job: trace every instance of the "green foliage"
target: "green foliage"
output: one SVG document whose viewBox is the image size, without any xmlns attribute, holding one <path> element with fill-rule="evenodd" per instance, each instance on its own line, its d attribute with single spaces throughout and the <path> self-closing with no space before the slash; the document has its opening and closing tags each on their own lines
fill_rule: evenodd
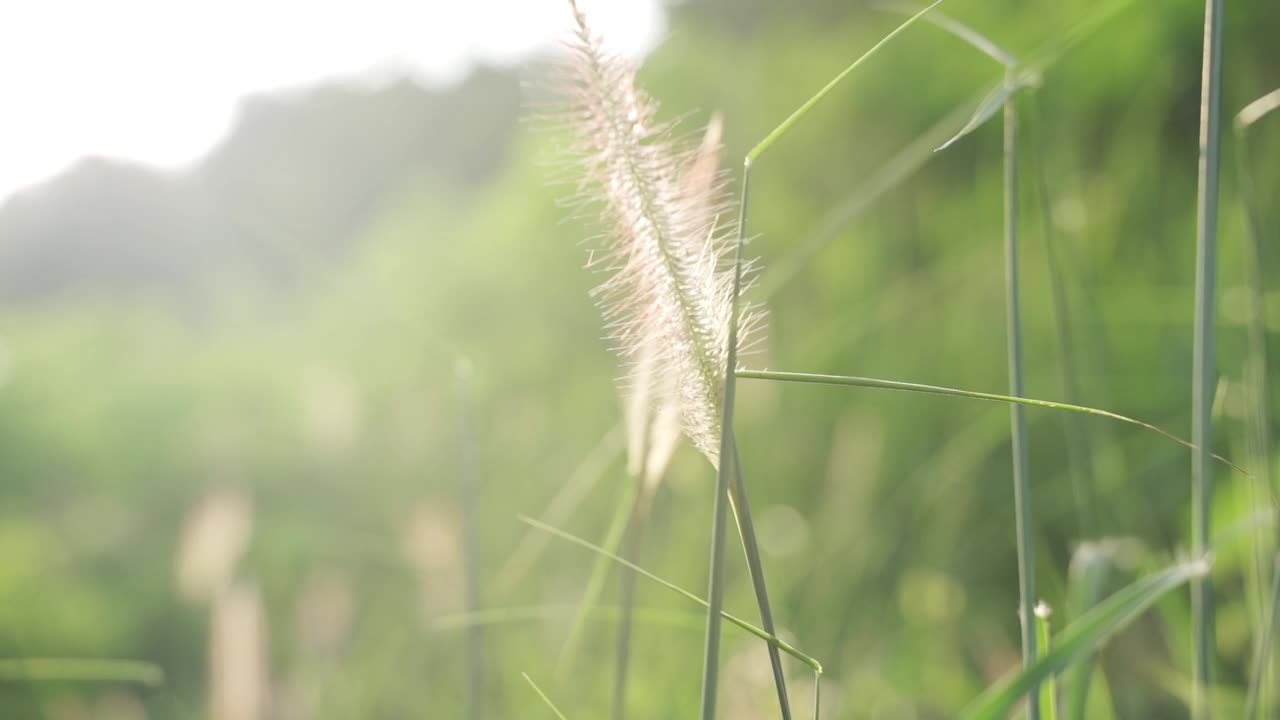
<svg viewBox="0 0 1280 720">
<path fill-rule="evenodd" d="M 253 503 L 253 535 L 233 574 L 260 589 L 270 634 L 268 661 L 276 700 L 318 718 L 464 716 L 466 632 L 441 620 L 464 612 L 454 360 L 473 360 L 478 455 L 480 608 L 498 615 L 483 635 L 485 717 L 534 717 L 549 712 L 519 675 L 549 678 L 595 558 L 558 543 L 548 544 L 517 584 L 499 588 L 499 573 L 526 535 L 518 514 L 538 515 L 619 418 L 614 363 L 591 301 L 579 224 L 565 224 L 545 169 L 558 135 L 515 123 L 512 103 L 489 105 L 473 96 L 415 128 L 449 146 L 343 157 L 368 193 L 350 224 L 322 222 L 351 208 L 289 184 L 322 173 L 320 148 L 302 141 L 254 184 L 227 169 L 243 222 L 296 220 L 302 236 L 254 232 L 246 257 L 271 256 L 283 272 L 239 273 L 236 263 L 188 263 L 179 281 L 120 295 L 92 282 L 48 295 L 17 284 L 0 312 L 0 600 L 0 657 L 132 658 L 164 669 L 160 688 L 51 681 L 0 684 L 0 717 L 39 717 L 134 698 L 153 719 L 206 716 L 209 601 L 180 598 L 176 555 L 188 514 L 215 487 L 239 491 Z M 741 382 L 736 422 L 780 637 L 824 662 L 823 717 L 951 717 L 1018 664 L 1017 586 L 1005 410 L 992 403 L 783 383 Z M 958 132 L 994 79 L 991 61 L 943 34 L 918 28 L 898 38 L 799 122 L 759 163 L 752 177 L 751 254 L 764 259 L 770 341 L 745 366 L 899 380 L 991 392 L 1005 388 L 999 130 L 990 123 L 881 190 L 839 224 L 828 221 L 920 135 L 960 107 L 958 122 L 927 148 Z M 1196 2 L 1135 2 L 1047 69 L 1024 120 L 1023 150 L 1043 158 L 1048 206 L 1027 195 L 1020 224 L 1026 395 L 1110 410 L 1189 436 L 1197 128 L 1202 7 Z M 678 5 L 669 38 L 641 71 L 667 118 L 724 112 L 727 160 L 736 159 L 901 19 L 839 2 Z M 1029 411 L 1037 585 L 1065 634 L 1124 583 L 1111 573 L 1089 602 L 1069 599 L 1068 562 L 1081 541 L 1128 537 L 1146 576 L 1175 557 L 1189 536 L 1188 450 L 1144 429 L 1081 414 L 1085 443 L 1071 451 L 1056 410 Z M 1116 717 L 1185 717 L 1190 662 L 1188 599 L 1173 592 L 1098 649 L 1086 703 Z M 1215 678 L 1223 709 L 1242 708 L 1256 651 L 1258 592 L 1248 528 L 1273 522 L 1245 501 L 1248 480 L 1219 468 L 1212 500 L 1219 632 Z M 640 584 L 629 694 L 631 718 L 691 717 L 696 711 L 702 635 L 683 598 Z M 1218 399 L 1213 448 L 1245 465 L 1250 265 L 1236 184 L 1224 177 L 1219 248 Z M 702 458 L 682 449 L 653 505 L 642 565 L 680 587 L 703 588 L 713 479 Z M 1019 57 L 1031 57 L 1098 9 L 1092 0 L 1024 3 L 950 0 L 945 9 Z M 1234 5 L 1225 26 L 1224 112 L 1232 113 L 1276 86 L 1275 3 Z M 614 647 L 611 623 L 585 622 L 573 676 L 545 687 L 569 717 L 601 717 L 609 705 Z M 777 705 L 761 638 L 734 631 L 725 635 L 721 717 L 772 717 Z M 596 542 L 604 538 L 626 474 L 616 459 L 558 527 Z M 1073 335 L 1079 398 L 1063 398 L 1044 229 L 1052 227 Z M 1274 232 L 1280 130 L 1259 121 L 1248 138 L 1263 226 Z M 745 567 L 730 553 L 725 609 L 750 620 L 755 598 Z M 332 122 L 342 128 L 403 132 L 382 110 L 357 112 L 335 99 Z M 805 717 L 809 667 L 787 659 L 796 717 Z M 1076 503 L 1070 464 L 1084 467 L 1094 505 Z M 1280 270 L 1275 253 L 1256 260 L 1264 277 Z M 188 227 L 157 206 L 158 228 Z M 289 277 L 289 293 L 266 288 L 277 277 Z M 1280 318 L 1273 291 L 1262 302 Z"/>
</svg>

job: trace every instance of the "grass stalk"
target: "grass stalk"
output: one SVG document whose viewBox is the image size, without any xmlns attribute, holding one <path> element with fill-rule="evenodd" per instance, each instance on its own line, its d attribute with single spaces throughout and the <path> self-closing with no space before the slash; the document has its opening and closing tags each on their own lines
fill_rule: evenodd
<svg viewBox="0 0 1280 720">
<path fill-rule="evenodd" d="M 1213 484 L 1211 458 L 1212 408 L 1216 379 L 1214 334 L 1218 199 L 1220 167 L 1220 126 L 1223 0 L 1206 0 L 1199 147 L 1192 401 L 1192 467 L 1191 551 L 1197 559 L 1207 553 L 1211 530 L 1211 507 Z M 1209 691 L 1212 680 L 1213 616 L 1212 582 L 1209 577 L 1197 577 L 1191 583 L 1193 678 L 1191 712 L 1193 720 L 1204 720 L 1211 716 Z"/>
<path fill-rule="evenodd" d="M 746 160 L 747 167 L 775 142 L 788 131 L 805 115 L 858 67 L 885 46 L 894 38 L 939 5 L 944 0 L 936 0 L 917 12 L 885 36 L 866 52 L 854 61 L 803 104 L 771 132 L 748 153 Z"/>
<path fill-rule="evenodd" d="M 776 634 L 761 557 L 748 497 L 736 435 L 732 439 L 733 443 L 732 460 L 734 469 L 729 498 L 735 516 L 760 614 L 763 629 L 772 636 Z M 780 654 L 777 647 L 770 645 L 768 651 L 783 720 L 791 720 L 792 716 Z"/>
<path fill-rule="evenodd" d="M 1014 490 L 1016 551 L 1019 583 L 1019 613 L 1024 668 L 1036 661 L 1035 576 L 1032 531 L 1032 511 L 1026 418 L 1024 405 L 1010 405 L 1011 439 Z M 1021 397 L 1024 393 L 1024 373 L 1022 348 L 1018 259 L 1017 148 L 1017 125 L 1015 95 L 1011 94 L 1004 104 L 1004 231 L 1008 358 L 1010 396 Z M 1035 699 L 1038 689 L 1033 685 L 1029 693 L 1028 716 L 1030 720 L 1040 720 L 1040 708 Z M 1005 81 L 1012 87 L 1017 82 L 1015 71 L 1009 70 Z"/>
<path fill-rule="evenodd" d="M 872 173 L 837 206 L 826 214 L 813 232 L 796 244 L 795 249 L 776 263 L 771 263 L 756 294 L 760 299 L 768 299 L 792 282 L 813 259 L 881 198 L 913 175 L 936 155 L 935 149 L 948 138 L 954 135 L 957 127 L 963 124 L 972 112 L 970 106 L 982 100 L 980 95 L 961 105 L 936 122 Z"/>
<path fill-rule="evenodd" d="M 709 607 L 709 601 L 654 574 L 635 564 L 588 541 L 547 524 L 525 516 L 518 516 L 521 521 L 539 530 L 605 557 L 668 589 L 705 608 Z M 781 639 L 728 612 L 721 611 L 720 615 L 723 619 L 762 640 L 776 646 L 783 652 L 791 656 L 819 674 L 824 671 L 820 662 Z"/>
<path fill-rule="evenodd" d="M 1103 600 L 1105 587 L 1113 568 L 1114 551 L 1108 551 L 1108 544 L 1085 540 L 1074 552 L 1069 565 L 1067 609 L 1068 616 L 1073 618 L 1082 616 Z M 1089 653 L 1071 665 L 1067 671 L 1064 704 L 1065 714 L 1068 720 L 1086 720 L 1090 692 L 1095 671 L 1102 673 L 1095 654 Z M 1099 679 L 1105 684 L 1105 674 Z"/>
<path fill-rule="evenodd" d="M 1250 292 L 1249 335 L 1249 355 L 1246 375 L 1249 386 L 1251 430 L 1250 439 L 1260 480 L 1266 487 L 1272 487 L 1270 468 L 1272 453 L 1266 337 L 1264 250 L 1262 210 L 1259 205 L 1250 160 L 1249 129 L 1252 124 L 1280 106 L 1280 90 L 1276 90 L 1252 103 L 1237 115 L 1235 124 L 1237 156 L 1236 166 L 1240 194 L 1245 217 L 1248 240 L 1245 244 L 1245 255 Z M 1274 628 L 1280 608 L 1280 539 L 1278 537 L 1271 572 L 1272 578 L 1270 595 L 1263 608 L 1262 629 L 1256 650 L 1244 718 L 1256 718 L 1274 649 Z M 1261 550 L 1261 542 L 1254 544 Z"/>
<path fill-rule="evenodd" d="M 729 498 L 731 455 L 733 448 L 733 416 L 735 403 L 739 300 L 741 290 L 743 253 L 750 173 L 750 156 L 744 167 L 737 242 L 734 264 L 734 279 L 729 322 L 729 332 L 721 409 L 719 460 L 713 510 L 708 589 L 708 614 L 704 646 L 701 709 L 701 720 L 714 720 L 719 680 L 719 655 L 722 625 L 721 617 L 724 601 L 724 539 Z M 780 697 L 786 691 L 779 689 Z"/>
<path fill-rule="evenodd" d="M 1038 86 L 1045 71 L 1073 45 L 1081 41 L 1127 4 L 1129 0 L 1123 0 L 1108 6 L 1071 30 L 1066 41 L 1037 53 L 1037 59 L 1026 64 L 990 39 L 968 26 L 940 13 L 931 14 L 926 21 L 963 41 L 1001 65 L 1005 71 L 1004 81 L 978 103 L 975 112 L 963 129 L 937 148 L 944 149 L 974 130 L 1003 106 L 1005 125 L 1005 186 L 1007 278 L 1011 385 L 1016 381 L 1021 385 L 1020 319 L 1018 310 L 1017 265 L 1017 214 L 1016 150 L 1017 144 L 1016 99 L 1021 90 Z M 1072 345 L 1066 319 L 1066 300 L 1049 217 L 1049 195 L 1041 156 L 1037 144 L 1033 144 L 1048 261 L 1052 287 L 1053 312 L 1065 393 L 1069 402 L 1076 402 L 1079 396 L 1070 349 Z M 1092 535 L 1093 513 L 1084 492 L 1081 467 L 1077 457 L 1083 444 L 1073 423 L 1068 418 L 1067 431 L 1072 469 L 1071 475 L 1077 513 L 1082 524 L 1088 523 Z M 1026 465 L 1018 463 L 1019 450 L 1025 442 L 1025 424 L 1015 417 L 1011 421 L 1014 427 L 1015 483 L 1019 472 L 1026 473 Z M 903 11 L 900 7 L 888 5 L 887 9 Z M 1020 424 L 1023 444 L 1018 442 Z M 1010 410 L 1016 416 L 1020 411 L 1015 407 Z"/>
<path fill-rule="evenodd" d="M 745 243 L 751 171 L 755 160 L 857 68 L 894 38 L 943 1 L 936 0 L 901 24 L 849 65 L 803 104 L 748 152 L 744 160 L 730 327 L 729 355 L 725 373 L 717 486 L 713 514 L 708 605 L 708 620 L 704 659 L 702 703 L 702 720 L 713 720 L 715 713 L 720 633 L 720 614 L 723 602 L 723 540 L 726 500 L 733 504 L 763 622 L 772 635 L 772 617 L 739 461 L 732 423 L 736 375 L 737 321 L 741 284 L 743 247 Z M 789 720 L 790 712 L 784 676 L 776 649 L 771 647 L 771 663 L 783 718 Z M 731 486 L 728 469 L 730 464 L 738 467 L 738 484 Z"/>
<path fill-rule="evenodd" d="M 736 374 L 739 378 L 798 383 L 834 385 L 909 392 L 1015 404 L 1093 415 L 1133 425 L 1158 434 L 1192 450 L 1196 447 L 1193 443 L 1156 425 L 1102 409 L 1025 397 L 1012 396 L 923 384 L 864 377 L 760 370 L 739 369 Z M 1211 458 L 1250 480 L 1256 481 L 1256 477 L 1246 469 L 1224 457 L 1210 453 Z M 1280 505 L 1272 495 L 1269 501 L 1274 508 Z"/>
<path fill-rule="evenodd" d="M 532 679 L 527 673 L 522 673 L 523 677 L 551 712 L 560 720 L 567 720 L 566 716 L 558 708 L 550 699 L 546 694 Z"/>
<path fill-rule="evenodd" d="M 470 366 L 464 361 L 459 361 L 456 372 L 460 413 L 460 469 L 459 478 L 462 509 L 464 582 L 464 603 L 467 612 L 476 612 L 480 609 L 477 513 L 479 486 L 472 387 Z M 478 625 L 468 628 L 466 644 L 466 718 L 476 720 L 482 716 L 483 688 L 483 628 Z"/>
</svg>

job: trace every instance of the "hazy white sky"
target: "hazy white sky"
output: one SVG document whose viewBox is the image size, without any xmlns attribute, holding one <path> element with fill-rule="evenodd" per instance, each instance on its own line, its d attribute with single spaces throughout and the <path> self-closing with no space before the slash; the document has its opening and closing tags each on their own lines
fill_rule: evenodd
<svg viewBox="0 0 1280 720">
<path fill-rule="evenodd" d="M 541 48 L 550 47 L 569 30 L 570 16 L 566 0 L 14 0 L 0 14 L 0 202 L 17 188 L 44 180 L 86 154 L 127 159 L 162 167 L 179 167 L 201 156 L 229 129 L 238 99 L 249 93 L 305 85 L 336 76 L 378 79 L 406 69 L 427 80 L 444 81 L 459 77 L 474 60 L 514 61 Z M 664 22 L 658 0 L 579 0 L 599 31 L 620 51 L 639 55 L 657 42 Z"/>
</svg>

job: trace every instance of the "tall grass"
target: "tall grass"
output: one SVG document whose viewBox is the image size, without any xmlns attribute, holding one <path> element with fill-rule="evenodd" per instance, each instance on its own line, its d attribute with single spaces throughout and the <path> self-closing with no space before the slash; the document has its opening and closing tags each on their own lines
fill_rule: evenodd
<svg viewBox="0 0 1280 720">
<path fill-rule="evenodd" d="M 1192 398 L 1192 464 L 1191 552 L 1197 559 L 1209 551 L 1213 482 L 1211 459 L 1213 391 L 1216 387 L 1215 348 L 1215 294 L 1216 290 L 1220 125 L 1223 5 L 1222 0 L 1205 0 L 1205 15 L 1199 145 L 1200 150 L 1197 207 L 1196 264 Z M 1214 640 L 1212 583 L 1208 577 L 1193 579 L 1191 592 L 1193 659 L 1192 718 L 1202 720 L 1211 716 L 1209 691 L 1212 681 L 1212 663 Z"/>
<path fill-rule="evenodd" d="M 755 325 L 755 314 L 738 306 L 745 275 L 741 233 L 731 245 L 733 225 L 719 222 L 727 205 L 721 198 L 721 183 L 699 177 L 715 177 L 714 164 L 708 171 L 698 155 L 670 137 L 670 128 L 656 122 L 656 103 L 636 86 L 633 67 L 606 52 L 575 3 L 570 3 L 578 27 L 567 90 L 572 106 L 568 116 L 583 174 L 579 184 L 585 201 L 603 207 L 609 229 L 599 264 L 611 275 L 596 292 L 608 326 L 630 372 L 630 393 L 640 399 L 641 437 L 647 435 L 649 408 L 677 407 L 685 433 L 718 471 L 712 527 L 704 669 L 703 716 L 714 717 L 718 678 L 720 615 L 724 593 L 724 536 L 735 447 L 732 432 L 734 381 L 731 370 L 736 364 L 739 347 Z M 773 633 L 772 616 L 743 484 L 735 507 L 766 631 Z M 776 648 L 769 648 L 783 717 L 790 714 L 783 673 Z M 618 656 L 618 704 L 625 685 L 625 642 Z M 731 249 L 734 257 L 731 271 L 722 266 Z"/>
<path fill-rule="evenodd" d="M 960 23 L 936 16 L 933 21 L 999 61 L 1006 71 L 1000 83 L 978 102 L 967 123 L 936 149 L 946 148 L 1003 112 L 1002 192 L 1008 395 L 870 378 L 738 369 L 738 358 L 758 314 L 741 300 L 753 266 L 745 257 L 752 174 L 762 156 L 871 55 L 942 2 L 919 10 L 814 94 L 744 156 L 737 224 L 721 222 L 730 205 L 719 196 L 720 184 L 690 193 L 686 177 L 694 154 L 654 119 L 656 104 L 634 85 L 634 70 L 605 53 L 574 5 L 578 23 L 573 88 L 576 105 L 568 118 L 583 169 L 581 206 L 603 207 L 608 232 L 594 264 L 612 274 L 595 294 L 629 373 L 630 391 L 642 395 L 641 447 L 654 409 L 676 406 L 685 433 L 717 471 L 710 530 L 700 718 L 714 720 L 721 688 L 720 653 L 724 612 L 726 589 L 726 525 L 733 510 L 764 628 L 751 630 L 767 642 L 782 718 L 792 716 L 780 653 L 803 656 L 777 639 L 734 423 L 737 378 L 838 385 L 944 395 L 1009 404 L 1022 671 L 997 684 L 973 704 L 965 717 L 996 717 L 1024 699 L 1028 718 L 1057 717 L 1056 686 L 1039 684 L 1083 661 L 1104 641 L 1165 594 L 1187 582 L 1192 583 L 1194 655 L 1193 715 L 1206 718 L 1212 635 L 1212 601 L 1207 562 L 1213 462 L 1224 464 L 1248 477 L 1253 475 L 1212 451 L 1210 417 L 1214 384 L 1213 326 L 1218 178 L 1218 113 L 1221 67 L 1221 1 L 1207 3 L 1198 216 L 1192 436 L 1189 441 L 1149 423 L 1100 409 L 1025 397 L 1019 229 L 1019 91 L 1039 85 L 1044 69 L 1127 3 L 1115 2 L 1026 64 Z M 1091 607 L 1077 607 L 1078 615 L 1051 643 L 1047 616 L 1036 611 L 1031 478 L 1025 409 L 1028 405 L 1106 417 L 1157 432 L 1193 450 L 1192 560 L 1141 579 Z M 624 717 L 635 576 L 657 579 L 637 565 L 643 524 L 642 501 L 625 502 L 628 529 L 622 556 L 613 552 L 622 534 L 612 531 L 604 549 L 540 524 L 534 525 L 584 546 L 624 567 L 613 707 L 614 718 Z M 915 143 L 852 197 L 786 265 L 782 283 L 809 257 L 880 194 L 922 165 L 926 156 Z M 1049 228 L 1049 200 L 1042 161 L 1038 161 L 1040 206 L 1044 214 L 1061 354 L 1070 353 L 1064 293 Z M 1089 672 L 1083 663 L 1070 706 L 1072 713 L 1083 712 Z M 1064 361 L 1064 389 L 1075 399 L 1074 369 Z M 1083 526 L 1093 518 L 1077 487 L 1077 508 Z M 691 593 L 659 581 L 697 601 Z"/>
<path fill-rule="evenodd" d="M 1032 503 L 1026 419 L 1023 406 L 1015 404 L 1010 406 L 1015 516 L 1015 535 L 1018 570 L 1023 666 L 1030 666 L 1036 659 L 1035 578 L 1034 553 L 1032 534 Z M 1004 103 L 1004 230 L 1008 357 L 1010 395 L 1020 398 L 1024 393 L 1024 382 L 1018 256 L 1017 116 L 1013 92 Z M 1040 706 L 1033 698 L 1028 703 L 1028 715 L 1031 720 L 1039 720 Z M 1009 88 L 1016 88 L 1017 76 L 1011 69 L 1005 77 Z M 1037 696 L 1037 689 L 1034 685 L 1029 692 L 1029 698 Z"/>
</svg>

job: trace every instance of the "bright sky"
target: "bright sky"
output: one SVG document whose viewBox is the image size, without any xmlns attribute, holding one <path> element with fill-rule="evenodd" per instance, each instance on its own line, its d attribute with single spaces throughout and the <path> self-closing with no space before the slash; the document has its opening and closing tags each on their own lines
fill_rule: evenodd
<svg viewBox="0 0 1280 720">
<path fill-rule="evenodd" d="M 21 0 L 6 4 L 0 36 L 0 202 L 17 188 L 47 179 L 86 154 L 126 159 L 162 167 L 179 167 L 200 157 L 230 128 L 237 101 L 248 93 L 306 85 L 334 77 L 376 80 L 407 71 L 431 83 L 458 79 L 475 60 L 511 62 L 553 45 L 569 31 L 570 17 L 567 0 L 110 0 Z M 619 51 L 638 56 L 656 44 L 664 25 L 659 0 L 579 0 L 598 31 Z"/>
</svg>

